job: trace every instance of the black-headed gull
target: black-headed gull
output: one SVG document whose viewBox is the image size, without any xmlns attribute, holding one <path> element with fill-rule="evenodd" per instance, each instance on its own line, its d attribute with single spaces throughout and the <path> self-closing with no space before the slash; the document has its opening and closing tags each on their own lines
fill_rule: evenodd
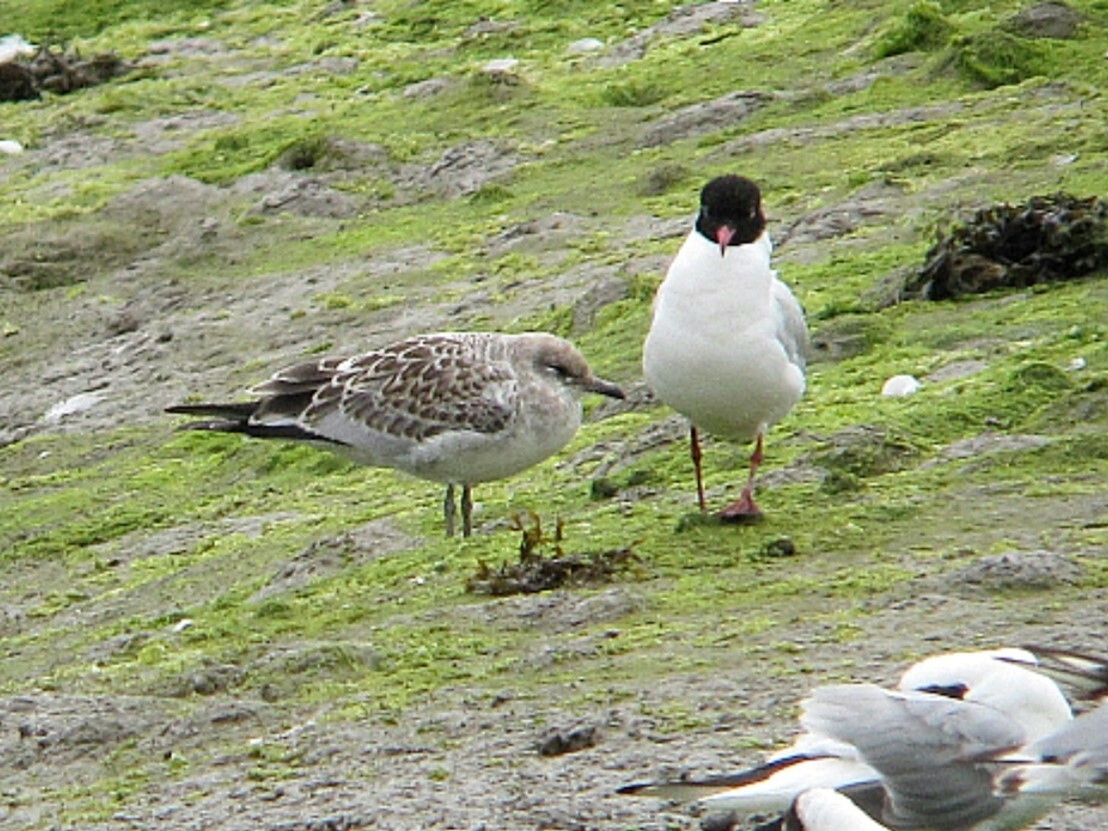
<svg viewBox="0 0 1108 831">
<path fill-rule="evenodd" d="M 398 469 L 428 480 L 448 484 L 444 506 L 447 536 L 454 535 L 454 485 L 462 485 L 463 535 L 472 534 L 472 484 L 505 478 L 533 466 L 559 450 L 573 438 L 583 418 L 578 395 L 583 390 L 622 399 L 618 386 L 595 376 L 577 348 L 552 334 L 442 333 L 417 336 L 357 356 L 328 358 L 284 369 L 253 390 L 255 400 L 228 404 L 185 404 L 167 408 L 167 412 L 208 417 L 184 427 L 319 443 L 362 464 Z"/>
<path fill-rule="evenodd" d="M 726 175 L 710 180 L 701 192 L 699 213 L 693 227 L 674 259 L 655 297 L 652 323 L 643 348 L 643 376 L 660 400 L 688 418 L 699 507 L 706 511 L 698 430 L 739 441 L 754 441 L 748 478 L 739 499 L 720 512 L 723 520 L 741 522 L 762 516 L 753 498 L 754 477 L 763 457 L 764 436 L 769 427 L 785 416 L 799 400 L 805 388 L 805 354 L 809 336 L 800 304 L 770 266 L 772 247 L 757 185 L 742 176 Z"/>
<path fill-rule="evenodd" d="M 683 801 L 695 800 L 710 810 L 732 810 L 747 814 L 784 812 L 800 792 L 813 787 L 843 788 L 877 783 L 881 776 L 855 745 L 812 723 L 805 723 L 806 730 L 790 746 L 772 755 L 764 765 L 740 772 L 704 778 L 634 784 L 620 789 L 620 793 Z M 971 652 L 944 653 L 926 658 L 908 668 L 899 679 L 897 690 L 931 695 L 941 699 L 969 702 L 986 706 L 1012 724 L 1021 745 L 1043 738 L 1071 723 L 1072 713 L 1065 697 L 1054 681 L 1036 671 L 1037 659 L 1028 649 L 1001 648 Z M 1102 671 L 1108 662 L 1089 656 L 1081 656 L 1088 662 L 1086 675 Z"/>
</svg>

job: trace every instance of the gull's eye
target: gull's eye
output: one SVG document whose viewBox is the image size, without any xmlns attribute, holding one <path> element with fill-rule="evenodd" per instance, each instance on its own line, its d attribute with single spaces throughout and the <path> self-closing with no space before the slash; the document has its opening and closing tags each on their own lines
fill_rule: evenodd
<svg viewBox="0 0 1108 831">
<path fill-rule="evenodd" d="M 548 363 L 546 366 L 547 371 L 551 373 L 557 380 L 563 383 L 570 384 L 574 382 L 575 378 L 574 374 L 567 365 L 560 363 Z"/>
</svg>

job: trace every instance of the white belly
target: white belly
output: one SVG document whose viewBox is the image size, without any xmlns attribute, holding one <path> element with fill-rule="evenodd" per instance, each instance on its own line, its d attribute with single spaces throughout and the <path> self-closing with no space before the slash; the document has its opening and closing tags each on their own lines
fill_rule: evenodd
<svg viewBox="0 0 1108 831">
<path fill-rule="evenodd" d="M 743 333 L 729 333 L 726 338 L 664 326 L 652 328 L 644 347 L 644 373 L 647 382 L 661 400 L 690 419 L 697 427 L 722 437 L 746 441 L 784 417 L 800 398 L 805 386 L 803 371 L 789 360 L 783 347 L 776 339 L 756 329 Z"/>
<path fill-rule="evenodd" d="M 445 483 L 472 484 L 502 479 L 524 470 L 551 456 L 573 439 L 581 420 L 581 403 L 567 394 L 546 403 L 546 409 L 526 407 L 499 433 L 483 433 L 462 429 L 444 432 L 421 441 L 392 436 L 375 430 L 361 429 L 356 441 L 345 447 L 333 448 L 360 464 L 398 469 L 424 479 Z"/>
</svg>

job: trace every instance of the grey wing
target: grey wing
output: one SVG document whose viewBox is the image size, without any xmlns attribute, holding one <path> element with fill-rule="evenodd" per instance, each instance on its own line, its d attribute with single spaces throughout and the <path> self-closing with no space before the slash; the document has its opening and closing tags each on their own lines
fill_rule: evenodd
<svg viewBox="0 0 1108 831">
<path fill-rule="evenodd" d="M 1045 761 L 1067 763 L 1073 762 L 1096 769 L 1097 773 L 1092 777 L 1108 785 L 1108 703 L 1103 703 L 1098 707 L 1079 716 L 1058 730 L 1030 745 L 1028 749 L 1033 757 Z"/>
<path fill-rule="evenodd" d="M 1098 708 L 1083 714 L 1052 734 L 1033 743 L 1019 752 L 1003 757 L 996 768 L 996 791 L 1018 803 L 1022 799 L 1032 806 L 1046 798 L 1050 802 L 1070 795 L 1083 794 L 1098 800 L 1108 795 L 1108 705 L 1103 704 Z"/>
<path fill-rule="evenodd" d="M 772 290 L 772 297 L 778 320 L 777 337 L 782 344 L 790 361 L 804 370 L 806 364 L 806 359 L 809 347 L 809 335 L 803 310 L 800 304 L 787 285 L 775 279 Z"/>
<path fill-rule="evenodd" d="M 893 693 L 872 685 L 843 685 L 817 688 L 805 702 L 802 722 L 812 732 L 820 732 L 856 746 L 865 761 L 879 772 L 887 794 L 885 819 L 896 827 L 966 827 L 998 812 L 1005 801 L 994 794 L 992 773 L 983 762 L 1023 744 L 1024 733 L 1017 723 L 989 707 L 923 693 Z"/>
</svg>

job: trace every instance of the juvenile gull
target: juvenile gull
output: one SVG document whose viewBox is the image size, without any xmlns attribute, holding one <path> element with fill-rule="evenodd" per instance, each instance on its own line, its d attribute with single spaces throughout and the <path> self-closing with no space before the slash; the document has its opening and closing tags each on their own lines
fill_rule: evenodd
<svg viewBox="0 0 1108 831">
<path fill-rule="evenodd" d="M 764 436 L 769 427 L 785 416 L 801 397 L 805 387 L 805 358 L 808 336 L 802 308 L 769 264 L 772 251 L 758 187 L 745 177 L 730 175 L 712 179 L 701 191 L 699 212 L 694 227 L 681 247 L 655 297 L 652 323 L 643 347 L 644 378 L 660 399 L 690 420 L 690 443 L 700 509 L 706 510 L 698 429 L 730 439 L 755 442 L 748 478 L 739 499 L 720 513 L 722 520 L 740 522 L 759 518 L 761 513 L 753 498 L 754 477 L 763 457 Z"/>
<path fill-rule="evenodd" d="M 427 334 L 413 337 L 357 356 L 327 358 L 286 368 L 252 390 L 255 400 L 225 404 L 183 404 L 167 408 L 167 412 L 207 417 L 183 427 L 318 443 L 363 464 L 398 469 L 421 478 L 447 484 L 444 512 L 447 537 L 454 535 L 456 485 L 461 485 L 463 535 L 472 534 L 472 484 L 505 478 L 541 462 L 567 444 L 575 434 L 583 418 L 578 394 L 584 390 L 623 399 L 620 388 L 595 376 L 579 351 L 567 341 L 547 333 L 501 334 L 472 332 Z"/>
</svg>

